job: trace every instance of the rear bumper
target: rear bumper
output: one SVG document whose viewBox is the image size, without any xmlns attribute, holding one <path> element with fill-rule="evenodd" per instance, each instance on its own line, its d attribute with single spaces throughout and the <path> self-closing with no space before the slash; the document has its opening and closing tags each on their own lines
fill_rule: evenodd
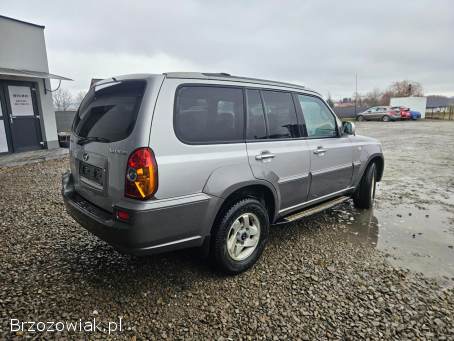
<svg viewBox="0 0 454 341">
<path fill-rule="evenodd" d="M 83 227 L 121 252 L 138 255 L 152 254 L 185 248 L 202 246 L 204 240 L 209 234 L 213 222 L 219 199 L 202 193 L 189 197 L 164 200 L 156 200 L 155 208 L 143 210 L 133 210 L 128 208 L 131 218 L 129 224 L 117 220 L 112 213 L 95 206 L 75 192 L 72 183 L 72 177 L 69 172 L 63 175 L 62 186 L 62 193 L 67 212 Z"/>
</svg>

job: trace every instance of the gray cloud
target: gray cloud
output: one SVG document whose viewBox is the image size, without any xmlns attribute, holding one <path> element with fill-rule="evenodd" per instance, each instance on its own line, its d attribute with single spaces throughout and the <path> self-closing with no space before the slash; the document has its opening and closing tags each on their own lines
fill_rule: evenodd
<svg viewBox="0 0 454 341">
<path fill-rule="evenodd" d="M 82 1 L 72 2 L 52 1 L 40 2 L 40 6 L 31 6 L 29 2 L 4 0 L 0 6 L 2 14 L 46 25 L 46 38 L 51 72 L 67 75 L 75 79 L 72 84 L 63 84 L 74 92 L 87 87 L 90 78 L 130 72 L 145 72 L 158 73 L 177 70 L 202 71 L 220 71 L 249 76 L 297 82 L 316 89 L 325 95 L 329 92 L 335 97 L 350 96 L 354 90 L 354 73 L 358 73 L 360 91 L 369 91 L 376 87 L 384 88 L 394 80 L 409 79 L 421 82 L 427 93 L 442 93 L 454 95 L 454 46 L 451 42 L 454 31 L 454 1 L 389 1 L 369 2 L 347 1 L 165 1 L 160 2 L 144 1 L 119 2 L 115 4 L 111 1 Z"/>
</svg>

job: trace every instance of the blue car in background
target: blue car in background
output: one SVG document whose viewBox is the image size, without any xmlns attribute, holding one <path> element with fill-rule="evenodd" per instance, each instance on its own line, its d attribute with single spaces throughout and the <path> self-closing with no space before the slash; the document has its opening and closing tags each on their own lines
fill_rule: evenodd
<svg viewBox="0 0 454 341">
<path fill-rule="evenodd" d="M 421 113 L 417 111 L 410 110 L 411 119 L 414 120 L 422 119 L 421 118 Z"/>
</svg>

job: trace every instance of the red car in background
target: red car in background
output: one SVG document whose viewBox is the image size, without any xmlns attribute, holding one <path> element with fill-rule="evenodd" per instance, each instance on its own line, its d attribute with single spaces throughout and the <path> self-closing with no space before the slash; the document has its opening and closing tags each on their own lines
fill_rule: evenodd
<svg viewBox="0 0 454 341">
<path fill-rule="evenodd" d="M 391 110 L 393 110 L 397 112 L 400 112 L 400 118 L 404 120 L 405 119 L 410 119 L 412 118 L 411 113 L 409 108 L 402 106 L 400 107 L 391 107 Z"/>
</svg>

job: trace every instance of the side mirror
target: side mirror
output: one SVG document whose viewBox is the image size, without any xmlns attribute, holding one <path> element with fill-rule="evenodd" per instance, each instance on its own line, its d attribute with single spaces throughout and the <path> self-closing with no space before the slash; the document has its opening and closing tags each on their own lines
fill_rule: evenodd
<svg viewBox="0 0 454 341">
<path fill-rule="evenodd" d="M 356 130 L 354 122 L 346 121 L 342 123 L 342 129 L 344 134 L 351 135 L 356 135 Z"/>
</svg>

